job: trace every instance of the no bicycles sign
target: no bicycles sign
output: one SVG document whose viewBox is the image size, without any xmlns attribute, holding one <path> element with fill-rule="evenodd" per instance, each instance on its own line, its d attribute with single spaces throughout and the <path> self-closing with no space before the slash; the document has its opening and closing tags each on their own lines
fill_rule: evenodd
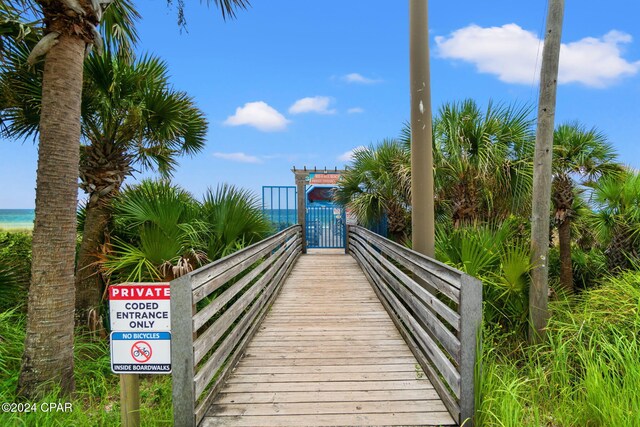
<svg viewBox="0 0 640 427">
<path fill-rule="evenodd" d="M 170 293 L 170 286 L 166 283 L 158 283 L 136 284 L 127 283 L 120 285 L 110 286 L 109 291 L 111 334 L 111 370 L 117 374 L 167 374 L 171 372 Z"/>
<path fill-rule="evenodd" d="M 170 346 L 171 333 L 167 332 L 145 332 L 141 333 L 131 332 L 111 332 L 111 364 L 112 372 L 119 374 L 167 374 L 171 372 Z"/>
</svg>

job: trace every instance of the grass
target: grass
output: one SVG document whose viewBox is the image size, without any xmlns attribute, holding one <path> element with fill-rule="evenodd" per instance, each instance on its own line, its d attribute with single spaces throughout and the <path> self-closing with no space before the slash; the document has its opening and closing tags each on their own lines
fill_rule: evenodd
<svg viewBox="0 0 640 427">
<path fill-rule="evenodd" d="M 4 224 L 0 226 L 0 233 L 19 233 L 31 235 L 33 231 L 33 227 L 15 226 L 11 226 Z"/>
<path fill-rule="evenodd" d="M 617 278 L 606 279 L 601 287 L 586 292 L 572 305 L 566 302 L 555 303 L 549 327 L 548 342 L 531 348 L 510 335 L 495 329 L 486 331 L 483 358 L 483 371 L 480 384 L 481 394 L 479 426 L 609 426 L 632 427 L 640 424 L 640 272 L 629 272 Z"/>
<path fill-rule="evenodd" d="M 15 395 L 23 347 L 25 320 L 24 315 L 13 311 L 0 312 L 0 402 L 16 402 L 34 404 L 36 411 L 22 414 L 0 412 L 0 426 L 80 426 L 109 426 L 120 425 L 119 378 L 110 371 L 109 347 L 107 341 L 92 341 L 89 337 L 83 336 L 76 337 L 75 354 L 76 391 L 72 397 L 66 397 L 55 391 L 36 402 L 26 402 Z M 171 391 L 171 380 L 169 375 L 141 375 L 140 388 L 141 412 L 141 424 L 147 426 L 172 426 Z M 71 403 L 72 410 L 68 412 L 58 411 L 47 411 L 49 403 L 64 403 Z"/>
</svg>

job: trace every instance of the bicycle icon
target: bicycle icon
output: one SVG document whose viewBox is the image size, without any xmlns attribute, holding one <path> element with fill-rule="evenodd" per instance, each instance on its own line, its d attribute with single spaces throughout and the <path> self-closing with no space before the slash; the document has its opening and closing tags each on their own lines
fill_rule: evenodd
<svg viewBox="0 0 640 427">
<path fill-rule="evenodd" d="M 149 343 L 142 341 L 136 341 L 132 346 L 131 350 L 131 354 L 133 358 L 136 362 L 143 363 L 148 362 L 152 355 L 152 349 Z"/>
</svg>

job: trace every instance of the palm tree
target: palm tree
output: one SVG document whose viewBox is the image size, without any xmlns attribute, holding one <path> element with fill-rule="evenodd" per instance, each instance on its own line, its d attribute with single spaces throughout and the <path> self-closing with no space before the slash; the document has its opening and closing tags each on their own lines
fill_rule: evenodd
<svg viewBox="0 0 640 427">
<path fill-rule="evenodd" d="M 96 264 L 95 256 L 103 242 L 110 218 L 111 199 L 120 191 L 121 184 L 137 164 L 142 169 L 157 169 L 164 175 L 170 174 L 176 164 L 176 158 L 181 155 L 197 153 L 204 148 L 207 123 L 203 114 L 186 93 L 171 88 L 166 64 L 155 57 L 147 56 L 135 61 L 128 61 L 107 52 L 104 56 L 92 56 L 85 64 L 85 74 L 86 78 L 82 127 L 87 144 L 82 145 L 80 169 L 81 188 L 88 194 L 82 241 L 79 251 L 76 281 L 76 312 L 83 319 L 100 305 L 101 283 Z"/>
<path fill-rule="evenodd" d="M 410 218 L 411 187 L 410 182 L 410 155 L 409 146 L 398 141 L 388 139 L 375 146 L 359 149 L 354 152 L 352 161 L 348 169 L 342 176 L 335 193 L 335 198 L 337 202 L 349 208 L 357 218 L 359 223 L 369 226 L 376 224 L 386 215 L 388 223 L 388 230 L 391 238 L 397 241 L 404 241 L 407 237 L 407 228 Z"/>
<path fill-rule="evenodd" d="M 602 175 L 620 170 L 619 164 L 615 163 L 616 154 L 613 148 L 607 141 L 605 135 L 594 128 L 586 129 L 583 125 L 574 122 L 558 126 L 554 132 L 553 155 L 553 163 L 552 202 L 555 213 L 554 217 L 558 230 L 560 258 L 560 285 L 566 293 L 574 293 L 573 277 L 571 261 L 571 223 L 575 213 L 572 208 L 574 204 L 576 185 L 576 179 L 580 185 L 595 181 Z"/>
<path fill-rule="evenodd" d="M 615 271 L 630 268 L 638 259 L 640 252 L 640 175 L 638 171 L 627 170 L 620 174 L 603 177 L 589 186 L 593 188 L 592 196 L 597 208 L 591 221 L 597 240 L 606 247 L 605 253 L 610 271 Z"/>
<path fill-rule="evenodd" d="M 58 383 L 63 393 L 71 392 L 74 388 L 73 363 L 73 321 L 75 301 L 74 288 L 70 285 L 74 280 L 77 183 L 80 155 L 79 144 L 81 133 L 80 123 L 84 57 L 89 40 L 99 48 L 102 42 L 95 28 L 101 21 L 104 3 L 82 0 L 76 2 L 56 0 L 37 0 L 45 23 L 44 36 L 32 52 L 31 62 L 45 56 L 42 89 L 42 110 L 39 128 L 39 151 L 36 196 L 36 218 L 33 233 L 33 262 L 24 357 L 19 383 L 20 393 L 28 398 Z M 235 7 L 245 7 L 245 0 L 214 0 L 215 5 L 231 15 Z M 38 386 L 46 383 L 44 387 L 38 390 Z M 107 7 L 106 12 L 113 8 Z"/>
<path fill-rule="evenodd" d="M 202 113 L 187 94 L 171 88 L 166 64 L 154 56 L 145 56 L 138 60 L 132 59 L 132 55 L 114 54 L 108 48 L 103 55 L 92 55 L 85 63 L 82 109 L 82 138 L 80 168 L 80 186 L 88 196 L 82 228 L 82 241 L 79 249 L 76 273 L 76 319 L 83 323 L 97 316 L 102 293 L 102 283 L 96 263 L 96 256 L 104 240 L 110 218 L 111 199 L 119 192 L 123 181 L 139 165 L 141 170 L 156 169 L 165 175 L 170 173 L 180 155 L 196 153 L 203 148 L 207 124 Z M 19 66 L 2 76 L 2 86 L 13 101 L 3 109 L 11 120 L 6 134 L 16 137 L 37 132 L 40 107 L 38 74 Z M 23 59 L 27 52 L 22 50 Z"/>
<path fill-rule="evenodd" d="M 75 387 L 73 372 L 73 324 L 75 291 L 71 284 L 74 280 L 76 236 L 76 209 L 79 156 L 80 123 L 83 65 L 86 48 L 93 44 L 102 46 L 102 38 L 96 29 L 104 12 L 115 14 L 116 8 L 108 8 L 105 12 L 102 3 L 83 0 L 76 2 L 40 0 L 35 2 L 41 11 L 44 24 L 44 36 L 32 50 L 28 61 L 33 64 L 39 57 L 46 56 L 42 77 L 42 106 L 38 131 L 40 137 L 36 186 L 36 218 L 33 233 L 33 258 L 24 355 L 18 386 L 20 394 L 30 398 L 58 384 L 63 393 L 71 392 Z"/>
<path fill-rule="evenodd" d="M 485 111 L 481 110 L 473 100 L 468 99 L 461 102 L 443 104 L 434 120 L 434 155 L 436 190 L 436 199 L 439 203 L 439 209 L 448 211 L 455 227 L 477 221 L 503 220 L 514 214 L 523 214 L 529 207 L 529 195 L 531 191 L 533 139 L 531 112 L 529 107 L 493 105 L 490 101 Z"/>
</svg>

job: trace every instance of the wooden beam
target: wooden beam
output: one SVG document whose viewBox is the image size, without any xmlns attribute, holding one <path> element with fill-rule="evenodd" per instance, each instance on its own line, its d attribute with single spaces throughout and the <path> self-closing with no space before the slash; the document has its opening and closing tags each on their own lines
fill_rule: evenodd
<svg viewBox="0 0 640 427">
<path fill-rule="evenodd" d="M 170 282 L 170 299 L 172 340 L 171 347 L 172 375 L 172 393 L 174 425 L 180 427 L 195 427 L 196 423 L 195 416 L 195 389 L 193 381 L 194 375 L 193 334 L 192 310 L 193 306 L 191 280 L 189 276 L 183 276 Z"/>
</svg>

